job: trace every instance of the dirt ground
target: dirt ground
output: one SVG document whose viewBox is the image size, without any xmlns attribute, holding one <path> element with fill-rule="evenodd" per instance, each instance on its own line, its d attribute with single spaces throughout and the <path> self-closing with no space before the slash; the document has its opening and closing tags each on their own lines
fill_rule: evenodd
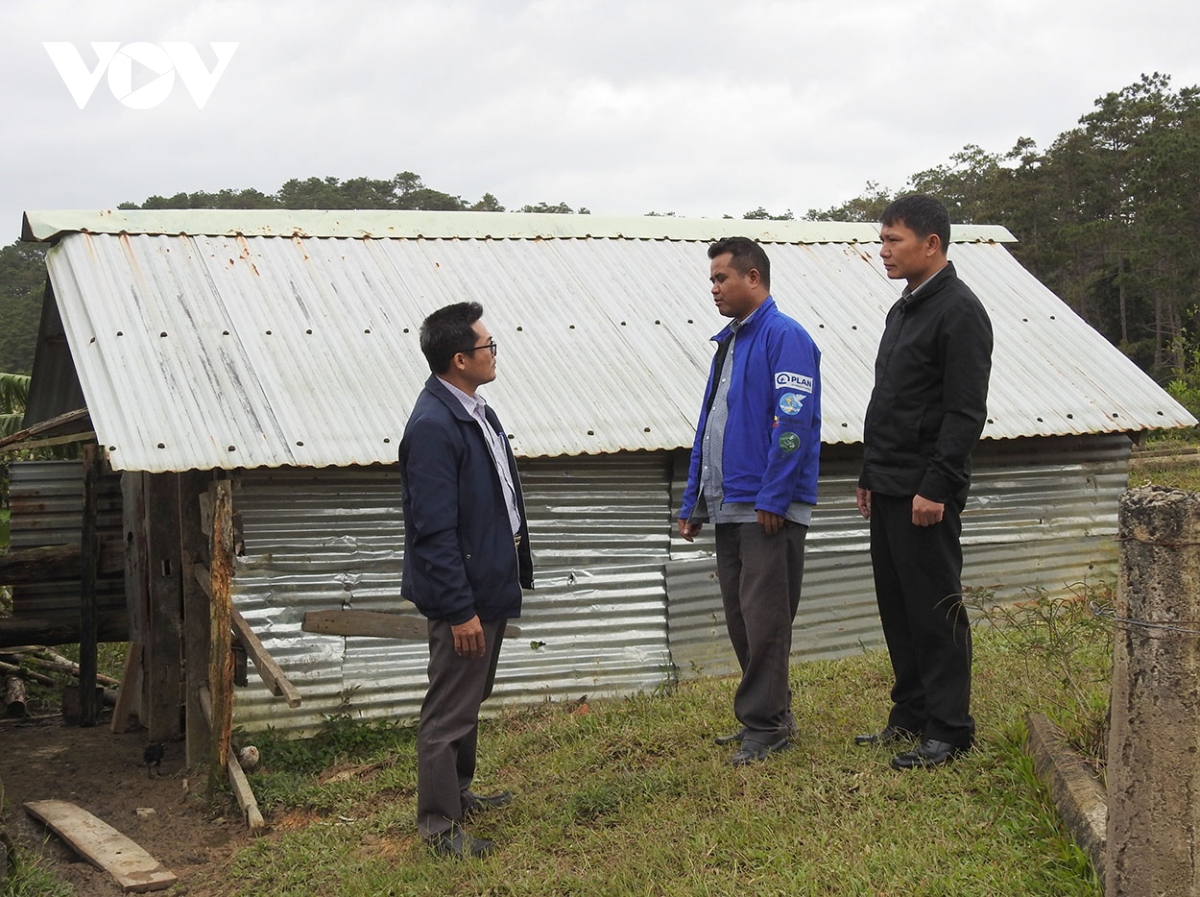
<svg viewBox="0 0 1200 897">
<path fill-rule="evenodd" d="M 3 827 L 18 846 L 41 856 L 46 867 L 74 887 L 79 897 L 106 897 L 124 894 L 113 878 L 84 860 L 23 808 L 26 801 L 56 799 L 73 802 L 131 838 L 179 878 L 168 894 L 210 897 L 227 893 L 221 874 L 237 849 L 252 839 L 230 797 L 229 806 L 214 812 L 203 798 L 205 781 L 194 773 L 189 778 L 182 742 L 168 744 L 158 775 L 151 776 L 142 759 L 147 742 L 146 731 L 112 734 L 107 712 L 97 727 L 65 726 L 61 713 L 48 713 L 20 720 L 0 720 L 0 778 L 4 790 Z"/>
</svg>

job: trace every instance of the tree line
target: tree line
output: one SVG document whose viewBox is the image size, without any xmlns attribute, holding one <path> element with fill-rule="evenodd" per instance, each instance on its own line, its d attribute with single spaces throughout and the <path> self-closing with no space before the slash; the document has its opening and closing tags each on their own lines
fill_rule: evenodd
<svg viewBox="0 0 1200 897">
<path fill-rule="evenodd" d="M 1120 349 L 1196 411 L 1200 409 L 1200 87 L 1172 89 L 1168 75 L 1154 73 L 1096 100 L 1092 109 L 1042 151 L 1030 138 L 1020 137 L 1007 152 L 990 152 L 970 143 L 943 164 L 912 175 L 902 189 L 893 191 L 869 180 L 862 194 L 830 209 L 810 209 L 803 217 L 810 220 L 876 221 L 887 202 L 903 193 L 918 191 L 936 195 L 946 203 L 955 222 L 1004 225 L 1021 241 L 1009 248 L 1029 270 Z M 316 177 L 287 180 L 274 194 L 246 188 L 152 196 L 140 203 L 120 203 L 122 209 L 220 208 L 506 210 L 490 192 L 473 202 L 427 186 L 417 174 L 405 171 L 389 179 Z M 30 372 L 45 275 L 42 246 L 16 243 L 0 250 L 0 371 Z M 520 207 L 519 212 L 588 213 L 588 209 L 544 202 Z M 793 212 L 773 213 L 761 206 L 740 216 L 749 219 L 793 219 Z"/>
</svg>

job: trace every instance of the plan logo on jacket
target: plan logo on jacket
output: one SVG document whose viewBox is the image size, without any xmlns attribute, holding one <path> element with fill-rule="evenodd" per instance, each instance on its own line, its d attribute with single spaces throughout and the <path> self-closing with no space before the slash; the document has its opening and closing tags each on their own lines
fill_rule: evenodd
<svg viewBox="0 0 1200 897">
<path fill-rule="evenodd" d="M 802 392 L 812 393 L 813 389 L 813 380 L 811 376 L 807 376 L 791 372 L 781 371 L 775 373 L 775 386 L 777 389 L 782 388 L 789 388 L 798 390 Z"/>
<path fill-rule="evenodd" d="M 90 70 L 78 50 L 72 42 L 42 42 L 78 107 L 85 108 L 106 69 L 110 92 L 125 106 L 136 109 L 148 109 L 158 106 L 171 94 L 177 73 L 199 109 L 203 109 L 238 47 L 239 42 L 211 42 L 210 46 L 217 60 L 210 71 L 194 46 L 186 42 L 164 42 L 160 45 L 143 42 L 92 42 L 91 46 L 97 58 L 96 66 Z"/>
</svg>

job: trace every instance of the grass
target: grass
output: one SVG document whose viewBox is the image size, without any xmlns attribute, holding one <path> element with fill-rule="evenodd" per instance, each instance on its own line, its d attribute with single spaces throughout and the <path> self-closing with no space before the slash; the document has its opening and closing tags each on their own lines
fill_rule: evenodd
<svg viewBox="0 0 1200 897">
<path fill-rule="evenodd" d="M 1087 860 L 1067 836 L 1023 749 L 1025 711 L 1045 710 L 1069 731 L 1087 732 L 1106 706 L 1108 649 L 1104 630 L 1092 622 L 1085 602 L 1036 601 L 979 629 L 976 642 L 975 712 L 980 726 L 978 749 L 945 770 L 898 773 L 889 768 L 887 750 L 855 748 L 850 736 L 883 725 L 891 674 L 885 651 L 841 661 L 797 664 L 792 671 L 795 711 L 802 732 L 795 749 L 754 767 L 733 770 L 726 762 L 732 749 L 714 746 L 710 737 L 732 726 L 733 679 L 695 679 L 658 694 L 593 702 L 586 708 L 555 703 L 506 712 L 482 724 L 479 790 L 507 788 L 518 794 L 514 805 L 481 818 L 471 830 L 502 845 L 498 856 L 481 862 L 449 862 L 429 856 L 415 832 L 415 729 L 402 725 L 365 726 L 337 717 L 311 742 L 285 743 L 268 732 L 255 736 L 264 763 L 250 778 L 276 834 L 247 847 L 223 873 L 221 893 L 255 895 L 503 894 L 508 895 L 714 895 L 753 894 L 1090 895 L 1102 893 Z"/>
</svg>

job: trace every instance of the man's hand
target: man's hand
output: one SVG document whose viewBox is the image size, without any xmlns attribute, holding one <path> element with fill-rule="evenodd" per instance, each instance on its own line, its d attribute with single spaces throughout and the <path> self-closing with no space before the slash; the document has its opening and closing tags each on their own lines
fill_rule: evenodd
<svg viewBox="0 0 1200 897">
<path fill-rule="evenodd" d="M 926 527 L 942 522 L 944 513 L 944 503 L 930 501 L 920 495 L 915 495 L 912 504 L 912 523 L 917 526 Z"/>
<path fill-rule="evenodd" d="M 687 519 L 680 518 L 678 521 L 678 527 L 680 535 L 688 542 L 692 542 L 697 534 L 699 534 L 702 528 L 702 524 L 698 523 L 692 523 Z"/>
<path fill-rule="evenodd" d="M 477 615 L 462 624 L 452 624 L 451 628 L 454 639 L 454 646 L 457 654 L 466 658 L 482 658 L 486 651 L 485 637 L 481 623 Z"/>
<path fill-rule="evenodd" d="M 862 517 L 868 520 L 871 518 L 871 491 L 858 486 L 856 489 L 856 503 Z"/>
<path fill-rule="evenodd" d="M 773 535 L 781 530 L 785 521 L 784 517 L 764 510 L 756 509 L 757 521 L 763 528 L 765 535 Z"/>
</svg>

